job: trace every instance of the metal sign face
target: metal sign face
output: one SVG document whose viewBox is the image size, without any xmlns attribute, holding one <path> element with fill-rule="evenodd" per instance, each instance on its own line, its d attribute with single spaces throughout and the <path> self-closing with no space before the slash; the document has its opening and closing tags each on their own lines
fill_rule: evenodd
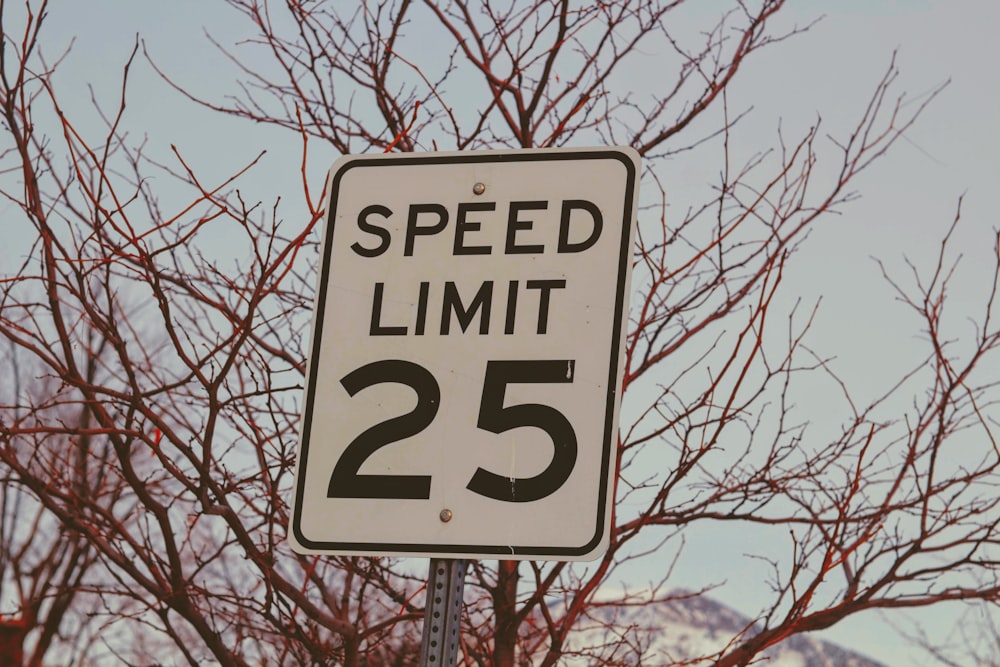
<svg viewBox="0 0 1000 667">
<path fill-rule="evenodd" d="M 639 173 L 639 156 L 629 148 L 576 149 L 346 156 L 329 173 L 330 198 L 320 267 L 290 532 L 293 548 L 305 553 L 588 561 L 606 551 L 613 498 L 617 421 Z"/>
</svg>

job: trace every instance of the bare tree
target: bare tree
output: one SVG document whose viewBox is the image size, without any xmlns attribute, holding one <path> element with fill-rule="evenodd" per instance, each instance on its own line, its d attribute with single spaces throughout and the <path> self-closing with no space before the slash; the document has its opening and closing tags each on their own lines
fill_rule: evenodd
<svg viewBox="0 0 1000 667">
<path fill-rule="evenodd" d="M 81 535 L 65 527 L 47 511 L 37 497 L 14 475 L 5 474 L 0 492 L 0 585 L 9 626 L 25 632 L 36 628 L 22 662 L 27 665 L 42 665 L 46 655 L 53 649 L 72 659 L 87 655 L 96 637 L 86 629 L 92 625 L 88 617 L 96 610 L 98 601 L 84 592 L 97 567 L 94 551 Z M 109 463 L 107 450 L 94 452 L 91 438 L 85 435 L 78 438 L 52 437 L 27 457 L 28 465 L 39 471 L 58 464 L 63 470 L 62 480 L 82 496 L 106 495 L 114 492 L 105 486 L 106 474 L 101 468 Z M 19 421 L 28 416 L 20 414 L 19 405 L 32 403 L 21 394 L 22 378 L 31 376 L 12 353 L 4 359 L 12 382 L 3 389 L 7 395 L 4 401 Z M 64 425 L 77 424 L 85 429 L 89 412 L 64 405 L 59 418 Z M 30 384 L 51 398 L 54 407 L 59 404 L 60 388 L 55 382 L 40 382 L 40 377 Z M 20 645 L 24 638 L 22 633 L 12 632 L 11 642 Z M 87 373 L 94 374 L 97 364 L 87 363 Z M 87 470 L 96 464 L 98 470 Z"/>
<path fill-rule="evenodd" d="M 671 664 L 666 656 L 647 656 L 641 629 L 616 624 L 614 610 L 707 593 L 676 592 L 666 565 L 662 583 L 610 599 L 597 591 L 633 560 L 661 558 L 693 526 L 717 521 L 785 527 L 788 547 L 771 560 L 774 590 L 755 620 L 704 655 L 677 658 L 673 664 L 746 665 L 791 635 L 826 628 L 855 613 L 970 599 L 993 601 L 997 510 L 996 360 L 1000 334 L 993 316 L 996 280 L 982 294 L 982 311 L 959 341 L 953 341 L 943 307 L 955 265 L 945 238 L 937 266 L 906 281 L 887 269 L 886 276 L 921 322 L 928 354 L 873 403 L 858 406 L 825 357 L 805 346 L 814 307 L 782 305 L 789 262 L 811 228 L 852 200 L 854 180 L 905 134 L 937 91 L 913 104 L 895 90 L 897 71 L 892 62 L 847 134 L 827 140 L 819 125 L 741 163 L 729 150 L 742 113 L 731 112 L 726 89 L 755 55 L 805 30 L 773 31 L 783 0 L 742 1 L 700 32 L 674 31 L 686 3 L 654 0 L 510 3 L 405 0 L 361 3 L 227 0 L 248 38 L 223 50 L 244 74 L 240 96 L 204 100 L 188 90 L 184 73 L 157 70 L 181 95 L 213 111 L 280 129 L 302 148 L 301 215 L 286 223 L 279 203 L 249 199 L 239 184 L 258 163 L 232 164 L 226 177 L 209 180 L 178 150 L 159 156 L 123 131 L 129 82 L 141 48 L 124 63 L 120 96 L 93 101 L 105 125 L 100 133 L 84 132 L 58 91 L 56 69 L 39 51 L 48 8 L 46 0 L 27 0 L 25 17 L 4 6 L 0 96 L 3 120 L 2 187 L 33 240 L 24 263 L 1 278 L 0 335 L 58 391 L 24 391 L 0 407 L 0 458 L 6 478 L 30 495 L 106 573 L 86 585 L 100 603 L 105 649 L 129 664 L 163 648 L 188 664 L 407 664 L 423 611 L 422 574 L 390 559 L 305 557 L 290 552 L 285 539 L 323 192 L 307 178 L 310 150 L 319 141 L 340 153 L 630 144 L 645 160 L 623 393 L 628 410 L 617 445 L 618 489 L 611 545 L 605 557 L 586 566 L 557 562 L 475 562 L 468 586 L 461 660 L 470 665 L 558 664 L 573 658 L 616 665 L 626 653 L 638 661 Z M 668 207 L 659 167 L 694 150 L 717 156 L 720 175 L 702 202 Z M 802 379 L 819 375 L 843 392 L 845 410 L 840 432 L 815 434 L 794 400 Z M 645 91 L 630 90 L 625 74 L 642 53 L 656 53 L 662 76 Z M 596 644 L 577 631 L 596 622 L 610 630 Z M 80 588 L 71 577 L 63 596 Z M 221 231 L 226 248 L 211 244 Z"/>
<path fill-rule="evenodd" d="M 995 612 L 995 603 L 981 602 L 965 606 L 961 614 L 957 614 L 944 640 L 930 637 L 924 628 L 918 626 L 915 630 L 900 623 L 900 631 L 907 635 L 915 645 L 920 646 L 930 659 L 929 664 L 945 667 L 957 667 L 968 664 L 982 665 L 984 667 L 996 667 L 1000 653 L 1000 639 Z"/>
</svg>

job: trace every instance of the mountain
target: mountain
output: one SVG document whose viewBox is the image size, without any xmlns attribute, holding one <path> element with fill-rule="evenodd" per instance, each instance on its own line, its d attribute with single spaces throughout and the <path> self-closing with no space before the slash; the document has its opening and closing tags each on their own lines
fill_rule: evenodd
<svg viewBox="0 0 1000 667">
<path fill-rule="evenodd" d="M 569 636 L 563 665 L 567 667 L 583 667 L 597 664 L 608 665 L 655 667 L 661 665 L 684 665 L 692 667 L 708 667 L 712 661 L 696 659 L 719 651 L 743 630 L 753 623 L 752 619 L 706 596 L 686 596 L 679 594 L 668 600 L 657 604 L 627 607 L 613 606 L 597 606 L 586 620 Z M 883 664 L 834 644 L 802 634 L 794 636 L 764 652 L 751 664 L 771 667 L 888 667 Z"/>
</svg>

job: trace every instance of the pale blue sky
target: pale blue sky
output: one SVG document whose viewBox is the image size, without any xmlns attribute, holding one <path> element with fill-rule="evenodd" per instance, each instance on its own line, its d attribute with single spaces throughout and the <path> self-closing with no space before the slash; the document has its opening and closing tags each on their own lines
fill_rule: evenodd
<svg viewBox="0 0 1000 667">
<path fill-rule="evenodd" d="M 953 217 L 958 196 L 966 192 L 962 226 L 955 237 L 967 260 L 957 280 L 952 303 L 957 310 L 974 302 L 965 296 L 981 287 L 989 269 L 991 229 L 999 225 L 994 200 L 1000 177 L 1000 78 L 997 74 L 1000 52 L 995 33 L 1000 21 L 1000 3 L 989 0 L 792 0 L 783 21 L 802 25 L 827 14 L 809 33 L 777 46 L 752 62 L 729 94 L 733 108 L 755 107 L 734 150 L 748 153 L 774 145 L 778 120 L 791 135 L 813 124 L 819 116 L 829 132 L 844 130 L 855 118 L 897 48 L 901 90 L 916 98 L 950 77 L 952 82 L 903 142 L 857 183 L 864 196 L 817 230 L 794 266 L 795 293 L 807 300 L 825 299 L 814 329 L 813 348 L 837 356 L 837 371 L 864 398 L 870 398 L 917 358 L 917 324 L 898 304 L 870 257 L 874 254 L 901 271 L 903 254 L 926 266 Z M 242 34 L 240 20 L 218 3 L 196 0 L 166 2 L 149 0 L 52 0 L 48 39 L 49 50 L 77 35 L 72 55 L 63 68 L 60 91 L 65 106 L 88 102 L 87 82 L 94 85 L 98 98 L 115 99 L 120 69 L 138 32 L 162 66 L 195 91 L 218 98 L 234 78 L 218 74 L 230 68 L 204 37 L 205 28 L 226 44 Z M 220 173 L 266 148 L 270 153 L 252 180 L 266 202 L 281 193 L 286 200 L 297 201 L 298 146 L 275 144 L 278 134 L 263 127 L 203 114 L 152 77 L 147 63 L 137 63 L 129 100 L 129 122 L 134 131 L 148 130 L 151 151 L 164 156 L 174 143 L 199 171 Z M 760 537 L 724 528 L 688 545 L 706 556 L 678 569 L 676 584 L 692 588 L 709 581 L 729 580 L 716 596 L 746 612 L 760 581 L 760 565 L 738 556 L 746 542 Z M 891 641 L 875 615 L 860 615 L 823 634 L 896 667 L 915 664 L 903 645 Z M 718 164 L 685 165 L 669 187 L 698 187 L 718 172 Z M 319 183 L 336 154 L 316 144 L 309 173 Z M 633 72 L 637 90 L 655 70 Z M 701 7 L 714 12 L 724 3 L 708 0 Z"/>
</svg>

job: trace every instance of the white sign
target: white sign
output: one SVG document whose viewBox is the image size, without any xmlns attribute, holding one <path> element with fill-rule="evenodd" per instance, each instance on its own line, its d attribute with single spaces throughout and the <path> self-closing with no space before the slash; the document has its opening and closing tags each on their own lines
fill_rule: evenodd
<svg viewBox="0 0 1000 667">
<path fill-rule="evenodd" d="M 606 551 L 613 502 L 618 412 L 639 173 L 639 155 L 629 147 L 346 156 L 332 167 L 329 180 L 330 199 L 319 274 L 290 533 L 293 548 L 304 553 L 589 561 Z"/>
</svg>

